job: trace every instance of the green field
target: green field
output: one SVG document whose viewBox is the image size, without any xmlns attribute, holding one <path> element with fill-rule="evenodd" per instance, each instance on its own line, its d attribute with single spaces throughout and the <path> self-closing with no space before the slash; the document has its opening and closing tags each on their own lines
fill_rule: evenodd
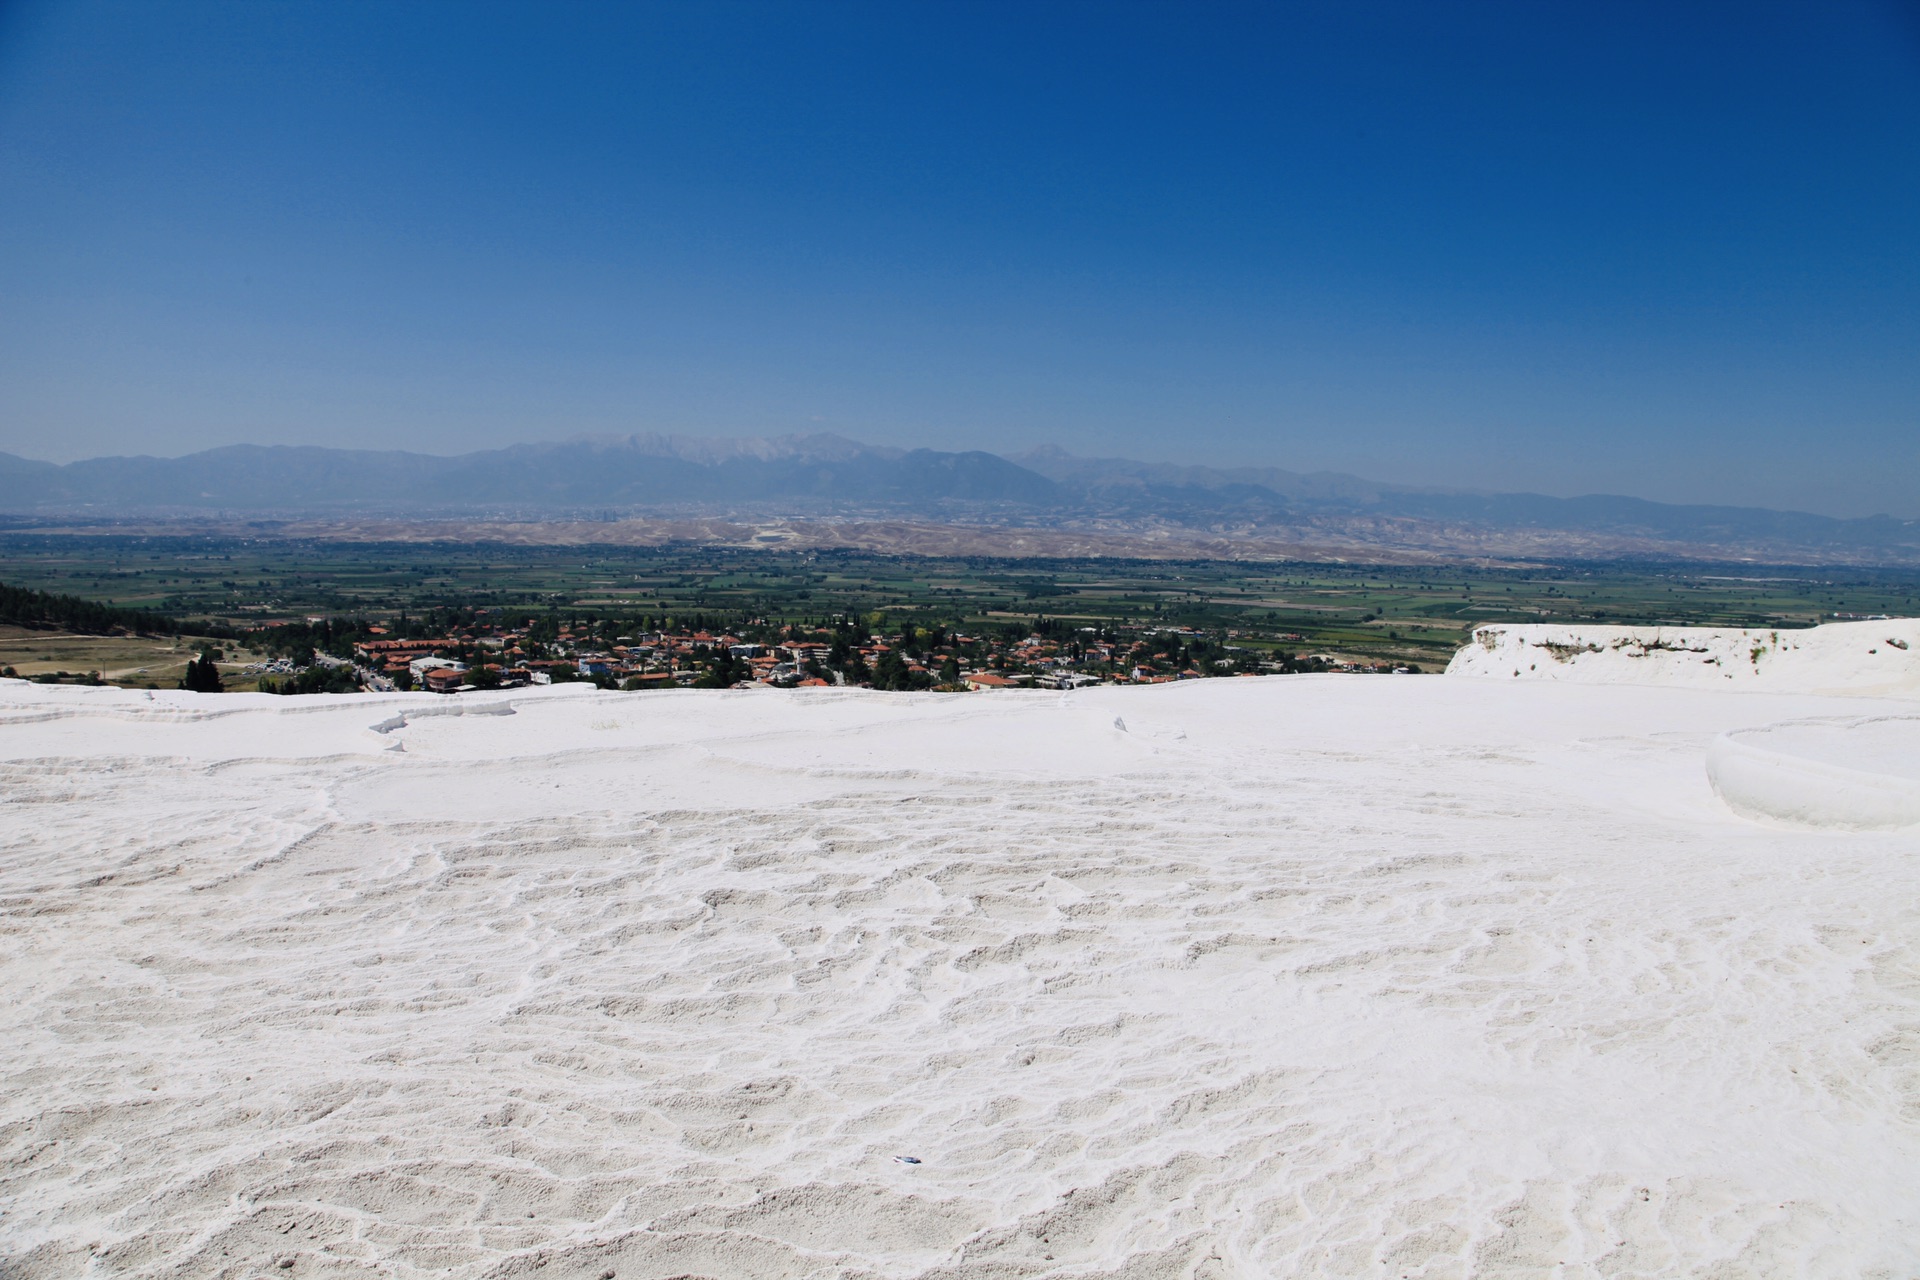
<svg viewBox="0 0 1920 1280">
<path fill-rule="evenodd" d="M 710 548 L 512 547 L 172 538 L 9 536 L 0 537 L 0 579 L 12 585 L 155 609 L 186 620 L 244 630 L 271 621 L 323 616 L 377 618 L 483 608 L 602 618 L 791 622 L 848 616 L 1013 631 L 1040 619 L 1130 630 L 1177 626 L 1207 632 L 1247 648 L 1323 652 L 1438 669 L 1476 624 L 1503 620 L 1695 625 L 1803 626 L 1842 615 L 1912 615 L 1920 605 L 1920 572 L 1642 564 L 1570 564 L 1516 568 L 1431 568 L 1161 561 L 948 559 Z"/>
</svg>

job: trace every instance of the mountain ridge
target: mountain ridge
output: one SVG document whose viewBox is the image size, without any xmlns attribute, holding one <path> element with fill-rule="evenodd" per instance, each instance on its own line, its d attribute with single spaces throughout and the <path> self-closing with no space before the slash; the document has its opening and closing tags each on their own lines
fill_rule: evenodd
<svg viewBox="0 0 1920 1280">
<path fill-rule="evenodd" d="M 978 450 L 901 449 L 821 433 L 738 439 L 649 434 L 531 443 L 454 455 L 305 446 L 228 445 L 179 457 L 117 456 L 54 464 L 0 452 L 0 511 L 23 516 L 65 513 L 168 516 L 260 512 L 314 516 L 557 518 L 596 512 L 759 513 L 803 518 L 857 515 L 1037 527 L 1191 531 L 1226 538 L 1259 536 L 1418 549 L 1499 533 L 1514 543 L 1633 555 L 1670 547 L 1674 555 L 1920 565 L 1920 522 L 1882 515 L 1848 518 L 1753 507 L 1667 503 L 1606 493 L 1563 497 L 1391 485 L 1337 472 L 1300 473 L 1272 467 L 1213 467 L 1082 457 L 1050 445 L 1008 457 Z"/>
</svg>

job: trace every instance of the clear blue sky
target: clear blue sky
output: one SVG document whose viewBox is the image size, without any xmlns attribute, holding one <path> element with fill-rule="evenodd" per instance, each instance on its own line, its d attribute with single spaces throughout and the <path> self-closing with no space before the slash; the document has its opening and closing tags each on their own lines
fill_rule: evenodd
<svg viewBox="0 0 1920 1280">
<path fill-rule="evenodd" d="M 774 434 L 825 429 L 872 441 L 1013 451 L 1047 441 L 1084 453 L 1338 469 L 1396 481 L 1920 515 L 1920 10 L 1888 0 L 1804 4 L 856 4 L 0 3 L 0 450 L 60 460 L 111 452 L 174 453 L 245 440 L 453 451 L 584 433 Z"/>
</svg>

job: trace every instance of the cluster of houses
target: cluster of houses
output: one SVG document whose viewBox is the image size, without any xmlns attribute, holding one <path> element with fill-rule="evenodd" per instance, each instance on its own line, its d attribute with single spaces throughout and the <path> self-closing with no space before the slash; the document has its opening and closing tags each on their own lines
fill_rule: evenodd
<svg viewBox="0 0 1920 1280">
<path fill-rule="evenodd" d="M 1263 650 L 1211 643 L 1202 633 L 1165 627 L 1120 640 L 1091 628 L 1066 638 L 1043 635 L 989 639 L 948 632 L 936 646 L 905 644 L 879 636 L 789 627 L 759 639 L 695 628 L 607 638 L 588 628 L 563 627 L 536 641 L 531 621 L 525 627 L 497 626 L 434 638 L 388 638 L 379 627 L 354 645 L 354 660 L 368 686 L 446 692 L 579 680 L 628 689 L 680 687 L 722 679 L 735 687 L 823 687 L 893 680 L 886 686 L 980 690 L 1016 687 L 1071 688 L 1100 683 L 1157 683 L 1227 674 L 1257 674 L 1263 670 L 1357 669 L 1328 655 L 1302 656 L 1284 664 Z M 1190 643 L 1211 656 L 1182 665 Z"/>
<path fill-rule="evenodd" d="M 689 685 L 711 666 L 712 657 L 719 650 L 744 663 L 753 675 L 743 683 L 826 685 L 837 683 L 826 675 L 805 675 L 810 660 L 823 663 L 831 645 L 801 641 L 774 646 L 744 641 L 737 636 L 699 630 L 675 634 L 653 633 L 608 644 L 563 629 L 554 644 L 530 643 L 525 630 L 503 629 L 488 634 L 419 639 L 371 639 L 355 644 L 355 656 L 366 667 L 394 680 L 403 678 L 415 688 L 453 693 L 479 680 L 494 686 L 541 684 L 568 679 L 610 681 L 632 688 Z"/>
</svg>

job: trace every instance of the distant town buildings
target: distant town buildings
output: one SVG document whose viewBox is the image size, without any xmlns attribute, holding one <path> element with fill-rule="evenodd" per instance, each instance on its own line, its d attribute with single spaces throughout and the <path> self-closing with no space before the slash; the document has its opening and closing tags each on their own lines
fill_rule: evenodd
<svg viewBox="0 0 1920 1280">
<path fill-rule="evenodd" d="M 347 653 L 365 688 L 411 688 L 443 693 L 581 680 L 618 689 L 865 687 L 979 692 L 1021 688 L 1071 689 L 1096 684 L 1153 684 L 1192 679 L 1304 671 L 1390 671 L 1390 666 L 1352 662 L 1333 654 L 1303 655 L 1242 641 L 1236 631 L 1211 635 L 1185 628 L 1067 627 L 1056 623 L 1028 632 L 1004 626 L 980 634 L 901 623 L 897 630 L 860 626 L 844 618 L 823 626 L 741 624 L 742 634 L 692 627 L 623 633 L 618 623 L 531 618 L 511 620 L 476 609 L 439 635 L 396 635 L 402 624 L 326 624 L 330 633 L 348 632 L 352 639 L 333 653 Z M 343 664 L 348 659 L 315 652 L 309 661 Z"/>
</svg>

